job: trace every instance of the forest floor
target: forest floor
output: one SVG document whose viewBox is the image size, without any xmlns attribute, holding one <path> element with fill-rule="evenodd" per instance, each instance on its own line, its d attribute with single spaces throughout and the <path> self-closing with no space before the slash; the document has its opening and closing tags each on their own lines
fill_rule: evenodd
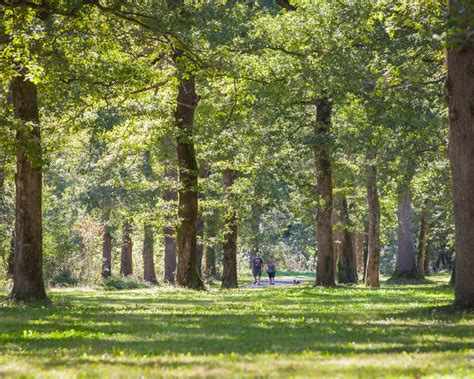
<svg viewBox="0 0 474 379">
<path fill-rule="evenodd" d="M 50 290 L 52 306 L 0 304 L 0 377 L 153 377 L 157 376 L 202 377 L 386 377 L 474 377 L 474 313 L 460 312 L 452 307 L 453 289 L 446 285 L 448 277 L 435 277 L 432 284 L 401 286 L 382 286 L 379 290 L 360 287 L 315 288 L 308 282 L 298 286 L 270 287 L 255 290 L 246 288 L 222 291 L 216 289 L 200 292 L 164 287 L 134 290 L 114 291 L 80 288 Z"/>
</svg>

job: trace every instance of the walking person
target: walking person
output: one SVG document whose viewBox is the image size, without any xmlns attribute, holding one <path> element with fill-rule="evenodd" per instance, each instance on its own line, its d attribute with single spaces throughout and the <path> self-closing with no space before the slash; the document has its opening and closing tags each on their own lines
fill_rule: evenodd
<svg viewBox="0 0 474 379">
<path fill-rule="evenodd" d="M 276 266 L 276 262 L 273 255 L 271 255 L 267 263 L 267 272 L 269 277 L 270 285 L 275 285 Z"/>
<path fill-rule="evenodd" d="M 260 252 L 257 252 L 255 257 L 252 261 L 252 271 L 254 279 L 254 285 L 256 284 L 260 285 L 260 281 L 262 272 L 262 269 L 264 262 L 261 256 Z"/>
</svg>

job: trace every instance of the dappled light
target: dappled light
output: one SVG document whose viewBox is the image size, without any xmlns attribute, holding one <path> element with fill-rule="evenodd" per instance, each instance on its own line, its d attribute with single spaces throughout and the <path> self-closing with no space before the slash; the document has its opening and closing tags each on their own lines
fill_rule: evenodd
<svg viewBox="0 0 474 379">
<path fill-rule="evenodd" d="M 148 366 L 150 374 L 183 374 L 191 365 L 193 374 L 215 370 L 222 375 L 251 374 L 257 370 L 262 375 L 271 374 L 260 363 L 278 356 L 281 373 L 304 374 L 309 364 L 316 375 L 349 373 L 350 368 L 366 373 L 400 375 L 466 373 L 473 368 L 465 353 L 474 347 L 472 315 L 456 312 L 451 305 L 452 289 L 444 284 L 446 278 L 438 277 L 435 284 L 412 287 L 384 287 L 375 291 L 359 287 L 315 290 L 308 286 L 294 288 L 273 288 L 260 291 L 245 289 L 232 292 L 208 292 L 195 299 L 194 293 L 187 290 L 163 290 L 110 292 L 96 291 L 86 293 L 76 290 L 51 292 L 53 305 L 37 308 L 18 306 L 2 307 L 0 311 L 1 346 L 0 373 L 23 373 L 31 363 L 40 369 L 59 373 L 74 369 L 94 374 L 135 373 Z M 442 357 L 443 363 L 435 365 L 426 360 Z M 396 356 L 405 357 L 406 363 L 400 366 Z M 374 360 L 384 360 L 376 367 L 372 367 Z M 382 358 L 388 352 L 391 359 Z M 11 360 L 17 363 L 8 368 Z M 107 367 L 93 367 L 99 363 Z"/>
<path fill-rule="evenodd" d="M 95 378 L 148 377 L 285 378 L 474 377 L 474 0 L 0 0 L 0 378 Z"/>
</svg>

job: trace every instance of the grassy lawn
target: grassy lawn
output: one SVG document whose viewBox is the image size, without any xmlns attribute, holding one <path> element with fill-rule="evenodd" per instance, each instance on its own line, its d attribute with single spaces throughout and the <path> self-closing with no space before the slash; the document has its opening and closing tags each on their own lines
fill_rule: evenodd
<svg viewBox="0 0 474 379">
<path fill-rule="evenodd" d="M 44 377 L 98 377 L 185 376 L 232 377 L 239 376 L 284 377 L 303 376 L 376 377 L 421 376 L 474 377 L 474 314 L 456 312 L 451 306 L 453 289 L 445 285 L 446 278 L 437 277 L 432 284 L 409 286 L 393 286 L 372 290 L 361 287 L 314 288 L 309 285 L 275 288 L 196 292 L 166 287 L 124 291 L 111 291 L 76 289 L 50 291 L 53 306 L 29 306 L 0 304 L 0 376 Z"/>
</svg>

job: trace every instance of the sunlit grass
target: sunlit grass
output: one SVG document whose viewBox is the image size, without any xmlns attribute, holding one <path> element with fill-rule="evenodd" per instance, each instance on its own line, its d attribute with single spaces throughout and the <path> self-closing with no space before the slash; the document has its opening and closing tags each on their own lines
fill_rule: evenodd
<svg viewBox="0 0 474 379">
<path fill-rule="evenodd" d="M 401 286 L 385 286 L 376 290 L 360 287 L 314 288 L 309 284 L 275 288 L 196 292 L 168 287 L 121 291 L 71 289 L 51 290 L 52 306 L 28 306 L 3 303 L 0 309 L 0 376 L 98 377 L 181 376 L 282 376 L 341 376 L 346 377 L 449 376 L 453 377 L 472 376 L 474 371 L 474 315 L 452 309 L 453 289 L 446 285 L 445 277 L 435 277 L 432 284 Z"/>
</svg>

